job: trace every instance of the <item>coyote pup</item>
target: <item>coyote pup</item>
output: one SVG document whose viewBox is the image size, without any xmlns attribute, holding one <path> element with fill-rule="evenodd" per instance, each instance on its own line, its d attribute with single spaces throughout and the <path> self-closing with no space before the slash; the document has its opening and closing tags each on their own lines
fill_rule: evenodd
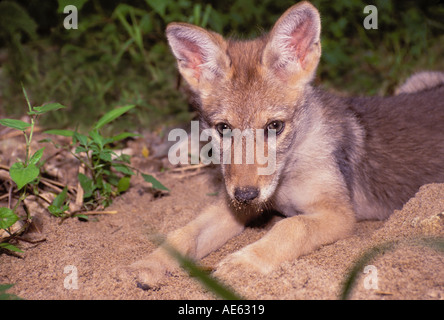
<svg viewBox="0 0 444 320">
<path fill-rule="evenodd" d="M 221 164 L 226 190 L 217 203 L 207 208 L 193 221 L 168 235 L 166 242 L 188 256 L 198 260 L 220 247 L 229 239 L 241 233 L 246 225 L 264 209 L 276 210 L 287 217 L 274 225 L 262 239 L 225 258 L 216 269 L 216 274 L 222 276 L 235 271 L 269 273 L 285 261 L 291 261 L 320 247 L 351 235 L 356 220 L 369 219 L 385 219 L 415 194 L 422 184 L 444 181 L 444 81 L 438 80 L 427 84 L 427 75 L 420 76 L 422 84 L 417 87 L 411 84 L 402 88 L 397 96 L 340 98 L 311 86 L 321 54 L 320 33 L 320 17 L 317 9 L 307 2 L 301 2 L 288 9 L 275 24 L 270 33 L 252 41 L 225 39 L 219 34 L 185 23 L 171 23 L 166 30 L 168 40 L 182 75 L 196 95 L 203 128 L 211 128 L 220 141 L 213 141 L 214 145 L 222 144 L 224 129 L 263 129 L 276 134 L 276 171 L 270 175 L 256 174 L 263 164 Z M 177 263 L 169 257 L 163 245 L 145 259 L 132 264 L 129 269 L 138 277 L 139 287 L 148 288 L 161 284 L 163 278 L 177 267 Z M 435 78 L 442 79 L 442 74 L 435 74 Z"/>
</svg>

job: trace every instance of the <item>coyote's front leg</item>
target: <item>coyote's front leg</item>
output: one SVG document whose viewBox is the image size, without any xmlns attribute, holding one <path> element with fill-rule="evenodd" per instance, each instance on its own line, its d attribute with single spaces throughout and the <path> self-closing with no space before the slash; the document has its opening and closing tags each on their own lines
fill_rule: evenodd
<svg viewBox="0 0 444 320">
<path fill-rule="evenodd" d="M 206 208 L 201 215 L 183 227 L 176 230 L 168 234 L 165 244 L 162 245 L 144 259 L 136 262 L 122 270 L 121 275 L 126 278 L 129 274 L 135 276 L 139 284 L 143 288 L 154 288 L 160 286 L 167 275 L 175 271 L 179 266 L 177 262 L 168 252 L 166 246 L 172 247 L 180 253 L 194 259 L 199 259 L 222 246 L 226 241 L 243 231 L 246 221 L 242 221 L 242 217 L 235 216 L 227 205 L 225 199 L 222 199 L 217 203 Z"/>
<path fill-rule="evenodd" d="M 283 219 L 276 224 L 263 238 L 252 244 L 234 253 L 222 260 L 215 272 L 214 275 L 218 277 L 225 278 L 235 272 L 240 273 L 247 271 L 254 271 L 259 273 L 266 274 L 273 270 L 283 262 L 294 260 L 300 256 L 311 252 L 322 245 L 334 242 L 349 235 L 353 228 L 354 222 L 354 215 L 352 210 L 347 203 L 342 204 L 338 203 L 337 199 L 325 200 L 311 204 L 306 207 L 303 214 Z"/>
</svg>

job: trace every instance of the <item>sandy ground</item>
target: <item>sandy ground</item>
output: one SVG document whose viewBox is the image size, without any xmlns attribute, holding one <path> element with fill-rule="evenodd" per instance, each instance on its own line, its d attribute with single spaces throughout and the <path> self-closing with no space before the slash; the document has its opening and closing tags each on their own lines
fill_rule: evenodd
<svg viewBox="0 0 444 320">
<path fill-rule="evenodd" d="M 158 178 L 171 190 L 169 194 L 159 197 L 139 178 L 133 179 L 129 191 L 115 200 L 109 210 L 117 210 L 118 214 L 94 216 L 89 222 L 82 222 L 75 218 L 65 220 L 61 225 L 59 219 L 43 213 L 38 216 L 42 229 L 32 236 L 47 239 L 40 243 L 18 243 L 24 252 L 17 257 L 0 253 L 0 284 L 9 283 L 16 285 L 7 292 L 26 299 L 215 299 L 214 295 L 203 288 L 199 282 L 183 273 L 172 275 L 160 289 L 143 291 L 133 282 L 125 282 L 116 277 L 115 269 L 132 263 L 153 250 L 152 234 L 156 232 L 164 234 L 182 226 L 195 217 L 204 206 L 214 201 L 214 193 L 218 191 L 214 168 L 203 168 L 199 174 L 178 176 L 172 173 L 159 174 Z M 367 221 L 358 223 L 354 236 L 324 247 L 295 261 L 287 262 L 269 276 L 260 276 L 253 274 L 233 275 L 227 283 L 244 297 L 250 299 L 337 299 L 345 276 L 355 260 L 368 248 L 389 241 L 398 241 L 398 246 L 374 258 L 370 263 L 375 267 L 371 273 L 366 274 L 361 270 L 350 299 L 444 299 L 444 254 L 429 247 L 419 245 L 413 240 L 423 237 L 444 237 L 444 184 L 425 185 L 400 211 L 396 211 L 387 221 Z M 228 254 L 260 238 L 270 226 L 250 228 L 201 261 L 201 265 L 214 266 Z M 377 288 L 365 288 L 368 281 L 370 275 L 377 276 Z M 77 276 L 77 289 L 71 287 L 73 276 Z"/>
</svg>

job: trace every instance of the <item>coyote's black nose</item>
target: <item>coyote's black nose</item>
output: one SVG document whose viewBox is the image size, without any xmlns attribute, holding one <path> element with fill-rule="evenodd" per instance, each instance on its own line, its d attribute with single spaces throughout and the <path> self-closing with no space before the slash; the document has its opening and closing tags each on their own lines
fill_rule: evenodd
<svg viewBox="0 0 444 320">
<path fill-rule="evenodd" d="M 254 187 L 239 187 L 241 188 L 236 188 L 235 191 L 234 196 L 237 201 L 241 202 L 246 203 L 253 200 L 258 197 L 259 193 L 258 189 Z"/>
</svg>

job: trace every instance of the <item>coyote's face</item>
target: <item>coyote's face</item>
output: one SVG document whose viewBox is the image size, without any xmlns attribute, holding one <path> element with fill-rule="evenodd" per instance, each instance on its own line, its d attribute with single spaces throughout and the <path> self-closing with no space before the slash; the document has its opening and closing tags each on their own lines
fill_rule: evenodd
<svg viewBox="0 0 444 320">
<path fill-rule="evenodd" d="M 259 207 L 271 198 L 279 182 L 279 178 L 292 145 L 304 123 L 304 109 L 305 91 L 315 72 L 321 53 L 319 37 L 320 33 L 320 21 L 318 12 L 311 4 L 303 2 L 290 8 L 277 22 L 269 34 L 258 39 L 250 41 L 226 40 L 220 35 L 189 24 L 177 23 L 170 24 L 167 29 L 167 36 L 172 50 L 178 61 L 179 70 L 197 96 L 201 118 L 205 126 L 216 131 L 214 145 L 221 151 L 221 158 L 229 152 L 228 161 L 221 161 L 227 191 L 235 203 L 252 204 Z M 237 129 L 245 135 L 235 149 L 235 139 L 225 139 L 229 133 Z M 266 162 L 259 158 L 258 151 L 265 156 Z M 242 152 L 241 161 L 234 158 Z M 256 149 L 263 143 L 264 150 Z"/>
</svg>

